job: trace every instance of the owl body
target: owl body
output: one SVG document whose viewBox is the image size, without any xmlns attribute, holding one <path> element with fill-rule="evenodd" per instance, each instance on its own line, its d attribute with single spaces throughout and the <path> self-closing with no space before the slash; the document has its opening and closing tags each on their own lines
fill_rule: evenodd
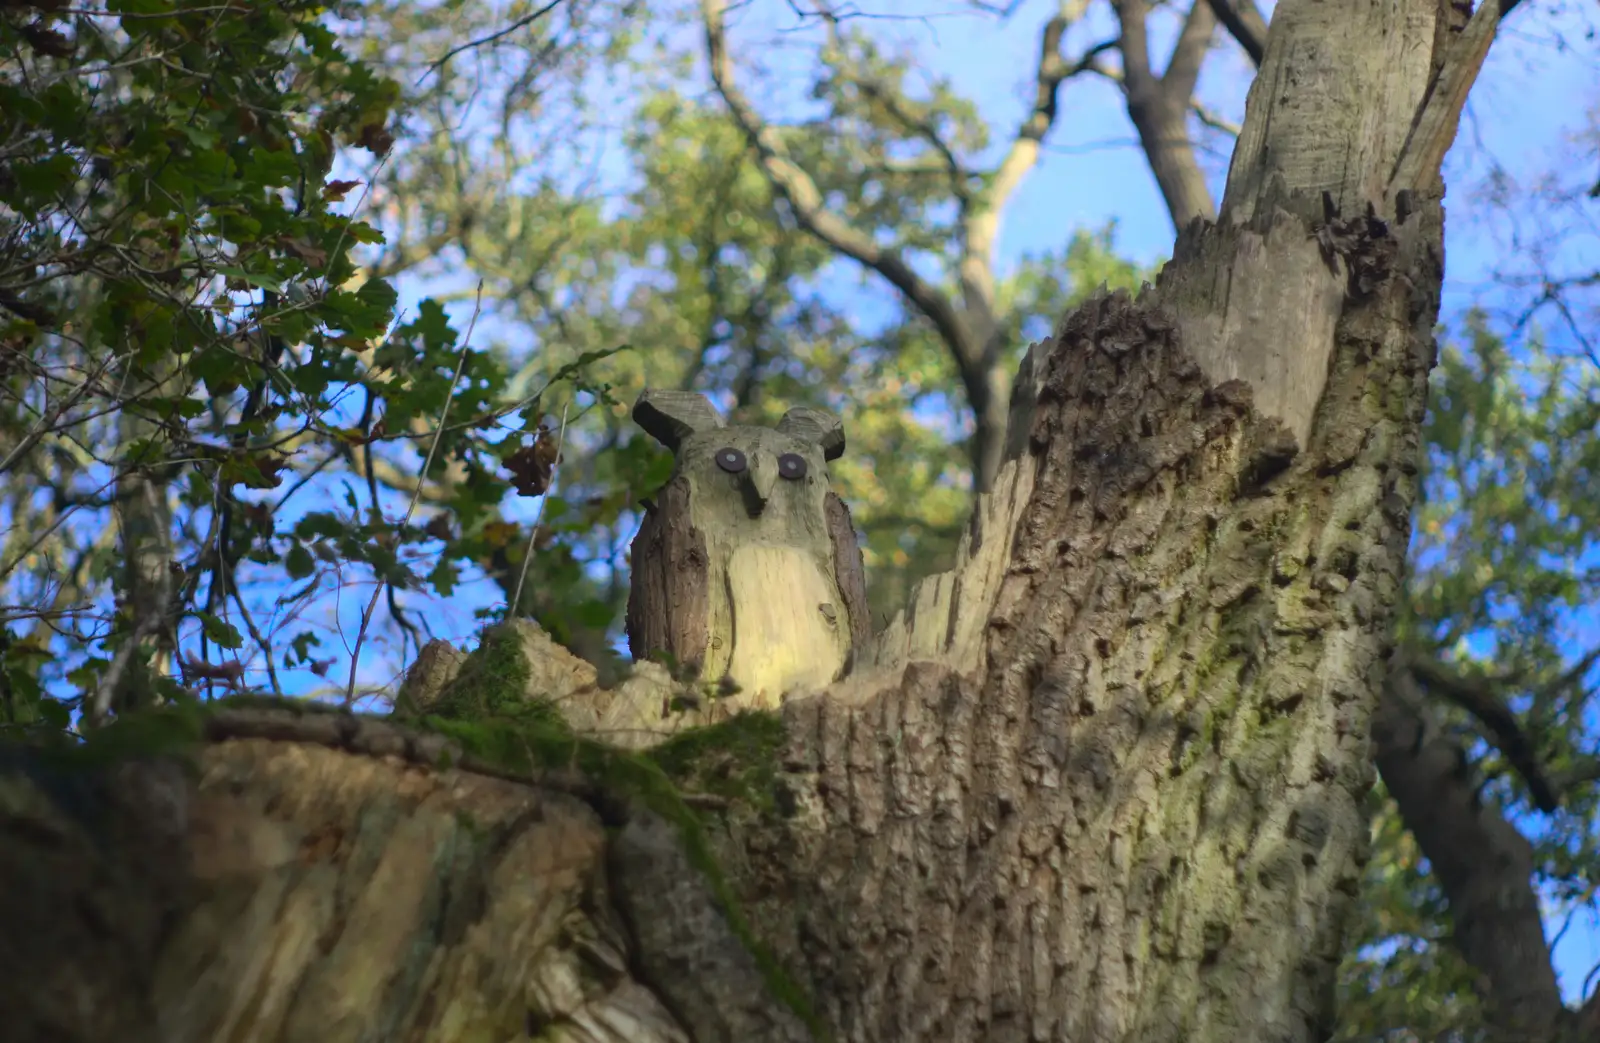
<svg viewBox="0 0 1600 1043">
<path fill-rule="evenodd" d="M 740 705 L 771 706 L 788 690 L 826 684 L 844 672 L 868 634 L 863 565 L 847 509 L 830 488 L 826 462 L 843 452 L 842 424 L 830 414 L 808 409 L 791 410 L 777 428 L 727 426 L 702 395 L 646 390 L 634 408 L 635 420 L 676 453 L 675 472 L 649 511 L 632 546 L 632 576 L 628 615 L 629 644 L 635 659 L 666 658 L 684 672 L 711 681 L 729 680 L 739 691 Z"/>
</svg>

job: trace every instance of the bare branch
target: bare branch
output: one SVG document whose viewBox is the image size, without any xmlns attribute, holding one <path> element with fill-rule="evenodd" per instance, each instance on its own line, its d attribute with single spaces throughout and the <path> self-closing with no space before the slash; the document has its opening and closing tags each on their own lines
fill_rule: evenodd
<svg viewBox="0 0 1600 1043">
<path fill-rule="evenodd" d="M 1217 22 L 1209 4 L 1193 2 L 1160 81 L 1169 102 L 1175 106 L 1188 104 L 1195 90 L 1202 65 L 1209 50 Z"/>
<path fill-rule="evenodd" d="M 1115 5 L 1121 34 L 1120 44 L 1123 57 L 1123 85 L 1127 109 L 1175 227 L 1182 229 L 1196 217 L 1212 218 L 1215 214 L 1215 206 L 1187 136 L 1187 118 L 1195 85 L 1217 22 L 1205 0 L 1194 0 L 1162 77 L 1156 77 L 1151 70 L 1147 24 L 1149 8 L 1144 0 L 1117 0 Z"/>
<path fill-rule="evenodd" d="M 1438 694 L 1472 715 L 1489 731 L 1496 746 L 1526 783 L 1537 808 L 1547 813 L 1557 810 L 1560 795 L 1555 791 L 1531 742 L 1495 684 L 1487 678 L 1468 677 L 1431 657 L 1419 656 L 1408 660 L 1409 669 L 1427 691 Z"/>
<path fill-rule="evenodd" d="M 1151 68 L 1147 27 L 1148 7 L 1144 0 L 1115 0 L 1114 5 L 1121 33 L 1120 46 L 1126 82 L 1130 88 L 1137 84 L 1141 87 L 1154 81 Z"/>
<path fill-rule="evenodd" d="M 922 278 L 896 250 L 880 246 L 872 237 L 824 207 L 821 194 L 811 177 L 791 160 L 780 136 L 762 120 L 734 82 L 732 64 L 726 42 L 723 0 L 700 0 L 713 83 L 748 140 L 770 181 L 793 209 L 802 227 L 833 249 L 880 274 L 929 319 L 954 354 L 970 396 L 973 378 L 982 376 L 983 344 L 975 338 L 966 318 L 948 296 Z"/>
<path fill-rule="evenodd" d="M 970 173 L 930 118 L 916 115 L 908 108 L 905 98 L 874 77 L 862 75 L 848 62 L 841 61 L 837 67 L 842 80 L 856 86 L 865 96 L 883 106 L 884 110 L 908 133 L 926 142 L 938 155 L 943 171 L 947 176 L 952 191 L 964 205 L 971 197 Z M 831 45 L 843 56 L 844 48 L 839 31 L 840 17 L 830 10 L 823 12 Z"/>
<path fill-rule="evenodd" d="M 996 321 L 994 313 L 993 252 L 1005 206 L 1025 177 L 1037 163 L 1043 140 L 1057 119 L 1059 87 L 1064 80 L 1091 69 L 1098 57 L 1116 45 L 1110 40 L 1092 47 L 1071 64 L 1060 55 L 1060 45 L 1069 26 L 1083 15 L 1087 5 L 1083 0 L 1069 0 L 1045 26 L 1041 34 L 1034 106 L 1017 131 L 1013 142 L 993 175 L 981 204 L 967 208 L 963 215 L 963 256 L 959 270 L 969 314 L 980 316 L 986 327 L 992 328 Z M 986 329 L 983 338 L 986 342 L 992 329 Z"/>
<path fill-rule="evenodd" d="M 546 4 L 516 19 L 508 25 L 498 30 L 454 47 L 443 56 L 429 65 L 417 82 L 418 87 L 433 73 L 463 52 L 492 44 L 515 32 L 532 24 L 555 9 L 564 0 L 550 0 Z"/>
<path fill-rule="evenodd" d="M 1510 698 L 1517 690 L 1527 690 L 1530 686 L 1517 678 L 1470 677 L 1429 655 L 1408 657 L 1407 665 L 1423 688 L 1444 698 L 1472 715 L 1488 730 L 1491 741 L 1526 784 L 1537 808 L 1546 813 L 1554 812 L 1570 789 L 1600 779 L 1600 758 L 1584 762 L 1563 773 L 1550 773 L 1539 755 L 1535 745 L 1510 707 Z M 1600 658 L 1600 648 L 1596 648 L 1559 676 L 1534 691 L 1542 702 L 1578 684 Z"/>
<path fill-rule="evenodd" d="M 1240 45 L 1258 68 L 1264 54 L 1268 26 L 1254 0 L 1208 0 L 1209 6 L 1217 19 Z"/>
</svg>

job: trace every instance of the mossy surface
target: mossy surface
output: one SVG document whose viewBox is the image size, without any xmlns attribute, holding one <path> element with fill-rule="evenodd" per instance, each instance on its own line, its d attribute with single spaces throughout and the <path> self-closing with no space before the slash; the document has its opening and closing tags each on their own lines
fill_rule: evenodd
<svg viewBox="0 0 1600 1043">
<path fill-rule="evenodd" d="M 776 811 L 777 752 L 783 738 L 783 724 L 775 713 L 745 712 L 717 724 L 684 732 L 646 753 L 622 750 L 574 733 L 553 703 L 527 692 L 531 672 L 514 628 L 486 629 L 482 642 L 425 716 L 397 714 L 394 722 L 449 738 L 467 762 L 532 781 L 549 771 L 574 770 L 605 795 L 603 818 L 637 805 L 675 824 L 691 864 L 700 871 L 733 931 L 757 962 L 771 991 L 804 1021 L 816 1039 L 828 1038 L 803 991 L 787 976 L 769 950 L 756 939 L 716 858 L 700 815 L 682 797 L 680 788 L 715 795 L 761 819 Z M 206 717 L 222 710 L 251 709 L 311 715 L 342 712 L 337 705 L 240 694 L 206 702 L 180 702 L 135 711 L 52 751 L 86 768 L 130 757 L 170 756 L 192 764 L 204 744 Z"/>
<path fill-rule="evenodd" d="M 774 994 L 795 1012 L 819 1040 L 827 1035 L 804 992 L 786 974 L 767 948 L 756 939 L 713 852 L 706 830 L 697 812 L 684 801 L 678 782 L 692 779 L 708 791 L 764 813 L 774 808 L 775 753 L 782 736 L 782 724 L 775 714 L 746 713 L 719 724 L 687 732 L 646 753 L 622 750 L 575 734 L 561 722 L 526 714 L 518 719 L 494 718 L 467 720 L 431 716 L 421 719 L 418 726 L 453 739 L 466 757 L 507 773 L 535 775 L 547 770 L 573 769 L 601 787 L 623 806 L 636 803 L 676 825 L 690 863 L 701 872 L 732 930 L 755 959 Z"/>
<path fill-rule="evenodd" d="M 682 732 L 646 753 L 678 785 L 691 791 L 714 794 L 766 815 L 777 811 L 778 754 L 785 736 L 782 721 L 776 713 L 749 710 L 719 723 Z"/>
<path fill-rule="evenodd" d="M 205 716 L 221 703 L 204 703 L 189 701 L 169 703 L 128 712 L 99 727 L 87 730 L 80 738 L 63 737 L 62 742 L 52 742 L 36 748 L 38 753 L 47 759 L 58 759 L 65 764 L 93 768 L 132 758 L 167 757 L 191 765 L 203 742 Z M 283 706 L 284 700 L 270 700 L 276 706 Z"/>
<path fill-rule="evenodd" d="M 514 627 L 502 625 L 487 628 L 482 632 L 479 647 L 466 658 L 457 674 L 443 689 L 427 711 L 427 716 L 457 720 L 483 720 L 487 719 L 541 721 L 555 724 L 561 721 L 560 713 L 548 701 L 529 694 L 531 671 L 522 649 L 521 640 Z"/>
</svg>

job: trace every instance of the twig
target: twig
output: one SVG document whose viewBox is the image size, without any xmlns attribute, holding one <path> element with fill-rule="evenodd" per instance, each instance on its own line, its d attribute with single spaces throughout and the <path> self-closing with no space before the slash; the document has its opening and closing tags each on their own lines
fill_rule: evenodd
<svg viewBox="0 0 1600 1043">
<path fill-rule="evenodd" d="M 481 312 L 481 303 L 483 283 L 480 278 L 477 287 L 474 311 L 464 338 L 448 393 L 417 485 L 398 528 L 402 531 L 408 525 L 419 501 L 427 473 L 431 466 L 445 428 L 445 423 L 455 391 L 464 370 L 472 335 Z M 352 655 L 344 706 L 348 711 L 353 705 L 360 651 L 378 600 L 387 584 L 380 581 L 376 586 L 363 613 Z"/>
<path fill-rule="evenodd" d="M 529 565 L 535 549 L 539 523 L 546 503 L 555 490 L 561 461 L 561 453 L 564 443 L 564 434 L 567 424 L 568 406 L 564 405 L 561 425 L 558 434 L 556 455 L 552 470 L 550 482 L 540 499 L 530 529 L 528 543 L 511 601 L 507 605 L 506 616 L 509 620 L 520 605 L 520 599 Z"/>
<path fill-rule="evenodd" d="M 441 58 L 430 64 L 415 85 L 420 86 L 434 72 L 460 53 L 493 43 L 517 31 L 530 25 L 555 9 L 564 0 L 550 0 L 545 5 L 515 20 L 504 28 L 459 45 L 451 49 Z"/>
</svg>

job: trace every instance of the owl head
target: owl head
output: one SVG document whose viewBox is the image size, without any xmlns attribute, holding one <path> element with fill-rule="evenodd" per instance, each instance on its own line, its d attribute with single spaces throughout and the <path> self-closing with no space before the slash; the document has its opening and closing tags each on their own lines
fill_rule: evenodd
<svg viewBox="0 0 1600 1043">
<path fill-rule="evenodd" d="M 697 496 L 719 500 L 734 523 L 761 523 L 761 527 L 795 525 L 809 530 L 806 519 L 821 517 L 829 483 L 827 463 L 843 454 L 846 442 L 841 419 L 831 412 L 802 406 L 789 410 L 776 427 L 726 426 L 722 417 L 703 395 L 693 392 L 648 390 L 641 395 L 632 412 L 636 423 L 676 455 L 678 473 L 692 477 Z"/>
</svg>

